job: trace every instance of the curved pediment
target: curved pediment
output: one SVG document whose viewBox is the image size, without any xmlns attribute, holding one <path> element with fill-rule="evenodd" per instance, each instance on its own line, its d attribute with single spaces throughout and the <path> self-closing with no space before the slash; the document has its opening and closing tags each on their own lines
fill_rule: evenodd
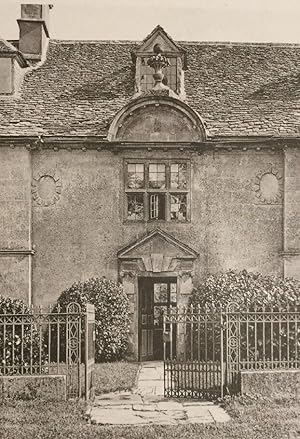
<svg viewBox="0 0 300 439">
<path fill-rule="evenodd" d="M 196 142 L 205 140 L 205 132 L 204 125 L 199 115 L 186 104 L 179 99 L 168 96 L 142 96 L 132 101 L 117 114 L 111 125 L 108 136 L 108 140 L 112 141 L 145 142 Z"/>
</svg>

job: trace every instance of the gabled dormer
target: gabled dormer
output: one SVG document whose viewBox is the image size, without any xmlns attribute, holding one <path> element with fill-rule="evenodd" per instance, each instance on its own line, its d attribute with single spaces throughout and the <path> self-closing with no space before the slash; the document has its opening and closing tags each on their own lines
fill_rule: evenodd
<svg viewBox="0 0 300 439">
<path fill-rule="evenodd" d="M 20 73 L 22 68 L 27 67 L 28 65 L 22 54 L 10 43 L 4 39 L 0 37 L 0 96 L 10 95 L 14 94 L 17 90 L 19 83 L 21 75 Z"/>
<path fill-rule="evenodd" d="M 165 31 L 159 24 L 143 41 L 138 50 L 134 52 L 134 57 L 136 64 L 136 73 L 135 80 L 137 93 L 141 93 L 146 92 L 152 89 L 155 83 L 153 76 L 153 68 L 148 63 L 149 59 L 152 57 L 156 47 L 160 47 L 163 51 L 164 56 L 169 60 L 169 65 L 164 68 L 164 76 L 163 83 L 176 93 L 180 98 L 184 99 L 184 71 L 186 67 L 186 56 L 185 52 Z"/>
</svg>

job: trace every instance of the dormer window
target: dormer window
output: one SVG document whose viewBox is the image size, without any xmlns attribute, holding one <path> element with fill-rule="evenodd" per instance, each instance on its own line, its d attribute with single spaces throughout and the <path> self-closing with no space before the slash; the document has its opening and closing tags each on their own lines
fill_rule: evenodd
<svg viewBox="0 0 300 439">
<path fill-rule="evenodd" d="M 178 76 L 177 72 L 181 69 L 181 59 L 177 59 L 176 57 L 168 57 L 169 63 L 171 64 L 164 69 L 164 75 L 163 84 L 171 88 L 174 92 L 178 94 L 179 89 L 178 84 Z M 153 69 L 148 65 L 148 61 L 150 58 L 150 56 L 141 58 L 140 73 L 140 91 L 144 92 L 152 89 L 155 83 L 153 76 Z"/>
<path fill-rule="evenodd" d="M 173 41 L 167 34 L 162 27 L 157 26 L 147 38 L 143 42 L 139 49 L 135 52 L 136 72 L 136 92 L 140 93 L 144 93 L 152 89 L 155 84 L 155 81 L 153 77 L 153 68 L 147 64 L 155 51 L 155 47 L 159 46 L 168 60 L 170 64 L 164 68 L 164 75 L 163 84 L 167 86 L 180 97 L 184 99 L 184 90 L 183 71 L 185 68 L 185 51 Z"/>
<path fill-rule="evenodd" d="M 10 43 L 4 39 L 0 38 L 0 95 L 11 95 L 15 93 L 20 82 L 22 68 L 28 67 L 28 64 L 21 53 Z"/>
</svg>

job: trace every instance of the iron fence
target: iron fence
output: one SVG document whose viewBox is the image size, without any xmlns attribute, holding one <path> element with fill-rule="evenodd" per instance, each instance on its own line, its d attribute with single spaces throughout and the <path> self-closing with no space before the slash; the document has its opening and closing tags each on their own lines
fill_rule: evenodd
<svg viewBox="0 0 300 439">
<path fill-rule="evenodd" d="M 94 306 L 88 305 L 83 312 L 79 304 L 71 303 L 64 311 L 58 306 L 54 308 L 31 307 L 29 312 L 26 308 L 20 313 L 6 313 L 0 314 L 0 376 L 23 375 L 66 375 L 67 398 L 84 397 L 88 398 L 91 394 L 94 363 Z"/>
<path fill-rule="evenodd" d="M 195 307 L 171 308 L 164 316 L 164 348 L 165 396 L 204 398 L 212 398 L 223 397 L 224 393 L 237 393 L 240 389 L 240 373 L 244 370 L 259 370 L 292 369 L 300 368 L 300 305 L 290 306 L 257 307 L 241 309 L 237 304 L 232 303 L 225 308 L 219 307 Z"/>
</svg>

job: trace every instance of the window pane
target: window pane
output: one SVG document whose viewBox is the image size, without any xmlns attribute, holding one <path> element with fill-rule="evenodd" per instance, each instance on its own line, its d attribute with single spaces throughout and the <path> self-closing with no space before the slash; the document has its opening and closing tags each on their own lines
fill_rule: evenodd
<svg viewBox="0 0 300 439">
<path fill-rule="evenodd" d="M 165 219 L 165 198 L 164 194 L 150 194 L 149 197 L 149 216 L 151 220 L 158 219 Z"/>
<path fill-rule="evenodd" d="M 168 307 L 163 305 L 156 305 L 158 306 L 154 306 L 154 326 L 161 326 L 162 328 L 163 322 L 163 314 L 168 312 Z"/>
<path fill-rule="evenodd" d="M 170 301 L 174 303 L 178 302 L 177 301 L 177 284 L 175 283 L 171 283 L 170 286 Z"/>
<path fill-rule="evenodd" d="M 171 164 L 171 188 L 174 189 L 186 189 L 187 187 L 187 164 L 185 163 L 178 163 L 174 164 Z"/>
<path fill-rule="evenodd" d="M 171 204 L 170 208 L 171 220 L 180 220 L 182 221 L 187 219 L 187 196 L 184 194 L 171 194 Z"/>
<path fill-rule="evenodd" d="M 144 217 L 144 215 L 143 194 L 127 194 L 127 219 L 130 220 L 142 220 Z"/>
<path fill-rule="evenodd" d="M 167 284 L 165 283 L 154 283 L 154 301 L 155 303 L 166 302 L 168 301 L 168 295 Z"/>
<path fill-rule="evenodd" d="M 140 69 L 141 81 L 141 91 L 145 91 L 153 88 L 154 83 L 153 74 L 153 69 L 149 66 L 147 64 L 149 57 L 144 57 L 146 58 L 141 58 L 141 65 Z M 177 87 L 177 61 L 176 57 L 168 57 L 170 62 L 170 66 L 166 67 L 164 70 L 164 83 L 166 81 L 169 87 L 176 91 Z"/>
<path fill-rule="evenodd" d="M 166 186 L 166 177 L 165 164 L 149 164 L 149 188 L 156 189 L 164 189 Z"/>
<path fill-rule="evenodd" d="M 128 164 L 127 167 L 127 188 L 144 188 L 144 165 L 142 164 Z"/>
</svg>

